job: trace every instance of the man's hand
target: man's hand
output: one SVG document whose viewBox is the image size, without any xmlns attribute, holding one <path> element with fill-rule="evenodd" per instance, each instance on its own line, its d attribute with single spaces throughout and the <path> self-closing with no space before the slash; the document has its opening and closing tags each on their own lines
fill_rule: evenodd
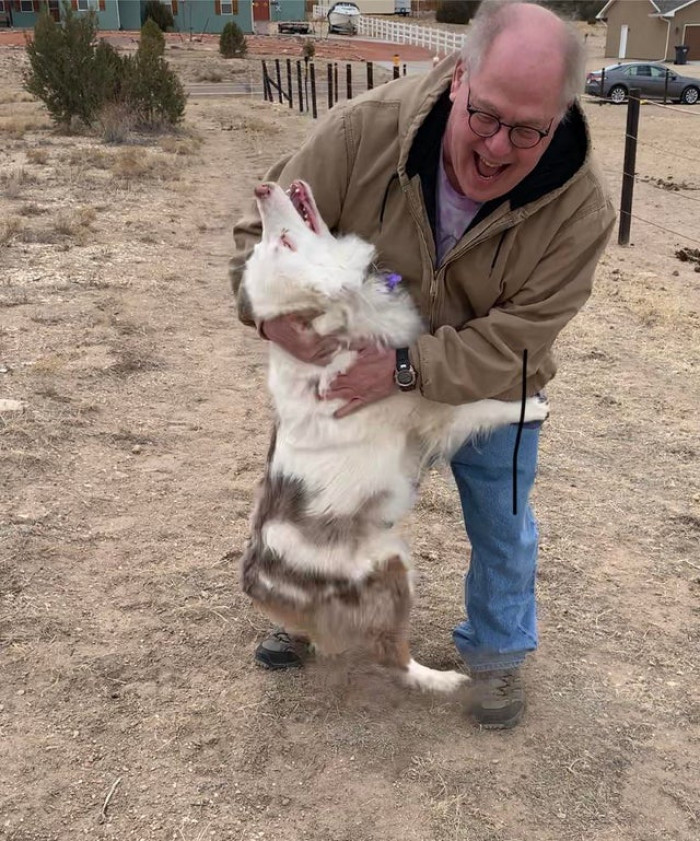
<svg viewBox="0 0 700 841">
<path fill-rule="evenodd" d="M 262 322 L 260 329 L 263 336 L 281 347 L 291 355 L 303 362 L 325 367 L 339 346 L 338 340 L 333 336 L 321 336 L 315 332 L 311 326 L 311 320 L 320 313 L 312 312 L 305 312 L 285 315 Z"/>
<path fill-rule="evenodd" d="M 360 348 L 356 361 L 346 373 L 337 375 L 329 390 L 323 395 L 323 399 L 342 399 L 348 401 L 333 414 L 337 418 L 341 418 L 353 413 L 364 406 L 385 398 L 397 392 L 394 377 L 396 359 L 394 350 L 372 346 Z"/>
</svg>

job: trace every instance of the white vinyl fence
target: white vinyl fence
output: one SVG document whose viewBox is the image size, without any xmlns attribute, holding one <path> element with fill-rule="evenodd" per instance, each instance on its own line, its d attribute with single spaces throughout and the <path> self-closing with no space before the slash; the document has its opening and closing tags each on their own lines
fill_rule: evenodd
<svg viewBox="0 0 700 841">
<path fill-rule="evenodd" d="M 424 47 L 429 50 L 435 55 L 446 55 L 461 49 L 465 39 L 465 35 L 458 33 L 387 20 L 361 15 L 358 20 L 358 34 L 367 37 L 383 41 L 400 44 L 411 44 Z M 326 5 L 314 5 L 313 10 L 313 19 L 326 19 L 330 7 Z"/>
</svg>

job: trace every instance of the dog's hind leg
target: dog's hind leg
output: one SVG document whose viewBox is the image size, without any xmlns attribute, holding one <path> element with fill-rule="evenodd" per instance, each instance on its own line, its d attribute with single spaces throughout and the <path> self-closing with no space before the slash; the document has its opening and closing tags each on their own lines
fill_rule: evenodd
<svg viewBox="0 0 700 841">
<path fill-rule="evenodd" d="M 372 658 L 381 665 L 398 673 L 401 681 L 407 686 L 427 691 L 448 693 L 454 691 L 469 680 L 466 675 L 455 671 L 441 671 L 429 668 L 418 663 L 411 658 L 408 640 L 408 623 L 411 600 L 411 590 L 407 570 L 399 558 L 392 558 L 367 589 L 369 594 L 374 593 L 374 610 L 367 611 L 374 616 L 366 628 L 366 636 Z"/>
</svg>

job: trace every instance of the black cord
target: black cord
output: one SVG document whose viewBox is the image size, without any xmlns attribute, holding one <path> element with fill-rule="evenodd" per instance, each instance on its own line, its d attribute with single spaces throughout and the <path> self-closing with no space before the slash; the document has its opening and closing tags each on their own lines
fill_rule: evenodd
<svg viewBox="0 0 700 841">
<path fill-rule="evenodd" d="M 521 409 L 513 455 L 513 515 L 517 517 L 517 474 L 518 454 L 521 440 L 526 408 L 527 390 L 527 361 L 528 351 L 524 348 L 523 353 L 522 384 Z"/>
</svg>

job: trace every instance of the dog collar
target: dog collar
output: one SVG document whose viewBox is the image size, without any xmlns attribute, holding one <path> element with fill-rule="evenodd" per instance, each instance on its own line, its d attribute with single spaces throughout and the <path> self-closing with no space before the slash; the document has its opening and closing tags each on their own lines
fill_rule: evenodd
<svg viewBox="0 0 700 841">
<path fill-rule="evenodd" d="M 389 291 L 393 291 L 398 284 L 402 281 L 402 276 L 396 273 L 389 273 L 384 275 L 385 285 Z"/>
</svg>

